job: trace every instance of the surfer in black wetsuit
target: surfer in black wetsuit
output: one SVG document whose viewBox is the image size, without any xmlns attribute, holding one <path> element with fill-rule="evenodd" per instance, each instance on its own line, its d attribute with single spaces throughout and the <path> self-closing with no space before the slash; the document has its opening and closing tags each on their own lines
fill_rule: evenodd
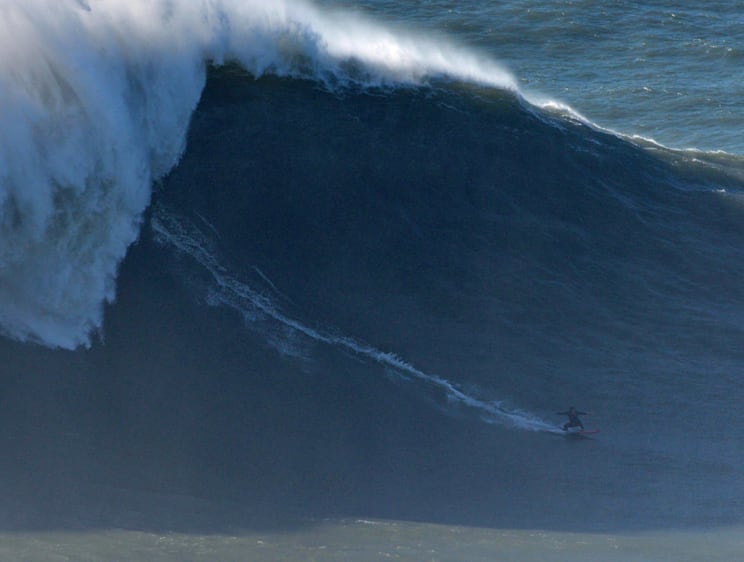
<svg viewBox="0 0 744 562">
<path fill-rule="evenodd" d="M 563 425 L 563 430 L 566 431 L 570 428 L 575 427 L 579 427 L 584 431 L 584 426 L 582 422 L 579 417 L 579 415 L 589 415 L 585 412 L 581 412 L 577 411 L 575 407 L 571 406 L 568 411 L 556 413 L 559 415 L 565 415 L 569 418 L 568 422 Z"/>
</svg>

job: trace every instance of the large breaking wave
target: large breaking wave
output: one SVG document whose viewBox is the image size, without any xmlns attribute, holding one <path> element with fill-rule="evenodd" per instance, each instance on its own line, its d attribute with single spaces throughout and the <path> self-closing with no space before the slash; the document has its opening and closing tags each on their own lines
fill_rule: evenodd
<svg viewBox="0 0 744 562">
<path fill-rule="evenodd" d="M 513 78 L 496 63 L 442 40 L 394 32 L 349 13 L 319 11 L 309 3 L 288 0 L 158 1 L 132 0 L 9 0 L 0 7 L 0 123 L 0 325 L 9 337 L 70 349 L 88 345 L 102 325 L 104 303 L 114 301 L 117 267 L 138 235 L 143 213 L 149 204 L 152 183 L 174 167 L 183 153 L 188 123 L 203 91 L 207 65 L 235 61 L 256 77 L 266 73 L 311 78 L 331 87 L 339 85 L 386 85 L 419 83 L 436 74 L 515 91 Z"/>
</svg>

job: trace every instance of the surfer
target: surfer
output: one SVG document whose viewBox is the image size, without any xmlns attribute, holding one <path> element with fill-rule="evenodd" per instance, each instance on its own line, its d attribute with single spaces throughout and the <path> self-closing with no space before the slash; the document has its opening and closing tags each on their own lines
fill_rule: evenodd
<svg viewBox="0 0 744 562">
<path fill-rule="evenodd" d="M 577 411 L 575 407 L 571 406 L 568 411 L 556 413 L 559 415 L 565 415 L 569 418 L 568 422 L 563 425 L 563 430 L 566 431 L 570 428 L 575 427 L 579 427 L 584 431 L 584 426 L 582 422 L 579 417 L 579 415 L 590 415 L 586 412 L 581 412 Z"/>
</svg>

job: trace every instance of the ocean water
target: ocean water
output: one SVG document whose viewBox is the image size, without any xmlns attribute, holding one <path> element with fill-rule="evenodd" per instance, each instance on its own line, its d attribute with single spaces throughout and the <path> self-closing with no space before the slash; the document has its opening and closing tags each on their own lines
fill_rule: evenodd
<svg viewBox="0 0 744 562">
<path fill-rule="evenodd" d="M 734 39 L 744 16 L 732 3 L 714 2 L 693 10 L 666 2 L 500 2 L 182 1 L 7 0 L 0 10 L 0 260 L 0 447 L 2 560 L 733 560 L 744 557 L 743 421 L 744 377 L 744 147 L 741 140 L 742 50 Z M 573 404 L 587 412 L 585 426 L 601 430 L 589 440 L 564 435 L 560 413 Z"/>
</svg>

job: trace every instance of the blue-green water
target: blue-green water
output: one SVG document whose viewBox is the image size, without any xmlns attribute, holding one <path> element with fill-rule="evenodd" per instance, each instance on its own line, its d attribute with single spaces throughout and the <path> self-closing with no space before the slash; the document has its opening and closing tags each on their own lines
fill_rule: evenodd
<svg viewBox="0 0 744 562">
<path fill-rule="evenodd" d="M 744 11 L 736 3 L 720 1 L 698 5 L 660 0 L 648 2 L 620 1 L 601 4 L 578 1 L 527 1 L 509 2 L 393 2 L 377 1 L 363 2 L 324 1 L 321 5 L 356 9 L 397 27 L 417 29 L 456 40 L 504 64 L 515 76 L 521 90 L 539 100 L 565 103 L 594 123 L 626 135 L 638 135 L 675 148 L 692 148 L 741 154 L 744 150 L 740 134 L 744 121 L 740 99 L 744 93 L 744 51 L 737 36 L 744 21 Z"/>
</svg>

